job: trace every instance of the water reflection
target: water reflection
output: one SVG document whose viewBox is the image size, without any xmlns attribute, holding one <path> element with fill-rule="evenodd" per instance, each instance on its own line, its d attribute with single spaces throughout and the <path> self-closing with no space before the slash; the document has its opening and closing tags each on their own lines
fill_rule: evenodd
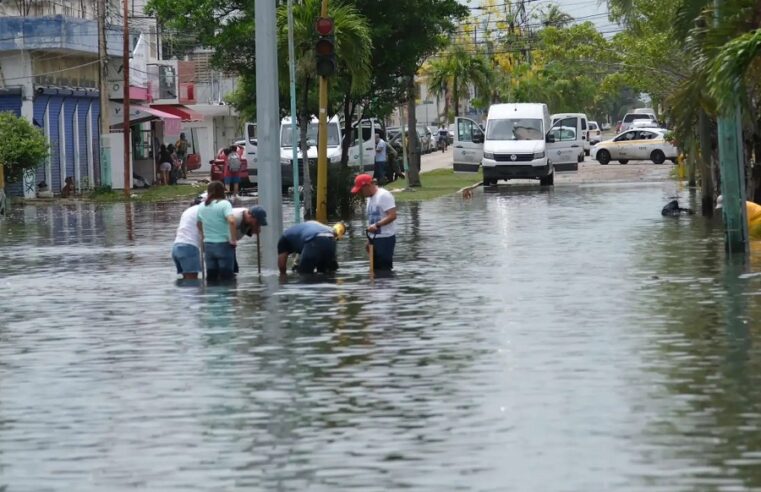
<svg viewBox="0 0 761 492">
<path fill-rule="evenodd" d="M 361 218 L 338 245 L 340 268 L 333 276 L 288 277 L 283 283 L 275 272 L 256 273 L 256 242 L 243 240 L 237 252 L 242 271 L 236 283 L 221 285 L 177 281 L 170 256 L 176 223 L 186 204 L 30 207 L 18 209 L 0 227 L 0 484 L 11 490 L 112 490 L 135 488 L 158 490 L 397 490 L 691 490 L 761 488 L 759 353 L 753 342 L 761 307 L 760 255 L 754 254 L 747 265 L 724 261 L 720 223 L 696 217 L 662 218 L 659 209 L 677 192 L 672 184 L 560 187 L 499 187 L 465 201 L 458 197 L 400 206 L 399 239 L 393 277 L 370 279 Z"/>
</svg>

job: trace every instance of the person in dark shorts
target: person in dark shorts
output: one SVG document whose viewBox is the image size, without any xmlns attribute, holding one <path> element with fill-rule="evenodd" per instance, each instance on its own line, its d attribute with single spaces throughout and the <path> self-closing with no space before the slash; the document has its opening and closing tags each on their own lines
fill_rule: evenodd
<svg viewBox="0 0 761 492">
<path fill-rule="evenodd" d="M 336 257 L 336 240 L 341 238 L 345 231 L 345 226 L 341 223 L 337 224 L 332 228 L 316 221 L 308 221 L 290 227 L 285 230 L 278 243 L 278 267 L 281 275 L 286 275 L 287 259 L 290 254 L 300 254 L 297 272 L 303 274 L 310 274 L 316 271 L 320 273 L 328 273 L 339 269 Z"/>
</svg>

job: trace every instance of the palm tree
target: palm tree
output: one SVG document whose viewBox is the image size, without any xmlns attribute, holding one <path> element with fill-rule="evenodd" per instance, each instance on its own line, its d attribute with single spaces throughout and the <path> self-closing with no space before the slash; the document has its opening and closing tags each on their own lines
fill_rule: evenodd
<svg viewBox="0 0 761 492">
<path fill-rule="evenodd" d="M 541 13 L 541 21 L 544 26 L 560 28 L 566 27 L 574 21 L 573 17 L 560 9 L 559 5 L 551 4 Z"/>
<path fill-rule="evenodd" d="M 467 94 L 470 86 L 474 86 L 479 94 L 490 95 L 489 88 L 493 75 L 490 65 L 484 56 L 470 52 L 462 42 L 451 45 L 438 59 L 431 62 L 427 70 L 431 92 L 436 95 L 443 94 L 446 98 L 451 92 L 451 97 L 455 116 L 459 116 L 459 107 L 461 94 Z M 445 101 L 445 106 L 448 113 L 448 105 Z"/>
<path fill-rule="evenodd" d="M 316 61 L 314 50 L 318 37 L 314 27 L 315 20 L 319 17 L 321 9 L 321 0 L 305 0 L 293 6 L 294 36 L 297 96 L 300 100 L 297 115 L 300 131 L 300 146 L 303 158 L 304 170 L 305 209 L 307 216 L 311 216 L 311 180 L 308 163 L 306 157 L 308 148 L 307 137 L 309 125 L 313 114 L 318 114 L 316 88 L 319 78 L 315 71 Z M 334 23 L 335 49 L 338 71 L 330 80 L 334 88 L 339 85 L 352 94 L 361 94 L 368 86 L 371 74 L 371 59 L 372 41 L 367 20 L 354 6 L 335 1 L 330 3 L 329 14 Z M 287 5 L 281 5 L 278 9 L 278 45 L 281 92 L 287 95 L 289 86 L 288 57 L 288 36 Z"/>
</svg>

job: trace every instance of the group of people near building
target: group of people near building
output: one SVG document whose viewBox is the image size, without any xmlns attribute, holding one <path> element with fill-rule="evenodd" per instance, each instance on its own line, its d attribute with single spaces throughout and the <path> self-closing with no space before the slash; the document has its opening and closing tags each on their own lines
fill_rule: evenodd
<svg viewBox="0 0 761 492">
<path fill-rule="evenodd" d="M 234 208 L 226 196 L 225 185 L 219 181 L 213 181 L 207 186 L 207 191 L 182 213 L 171 254 L 178 272 L 185 279 L 197 279 L 205 269 L 205 278 L 211 281 L 232 279 L 238 271 L 236 249 L 238 242 L 245 237 L 259 234 L 262 226 L 267 226 L 267 213 L 262 207 Z M 315 221 L 309 221 L 288 227 L 279 239 L 277 246 L 277 264 L 281 275 L 287 274 L 287 263 L 289 255 L 300 255 L 295 270 L 300 274 L 330 273 L 338 269 L 336 253 L 336 241 L 343 237 L 346 229 L 342 222 L 330 227 Z M 397 217 L 394 197 L 389 191 L 380 187 L 370 174 L 360 174 L 355 179 L 351 192 L 362 195 L 366 200 L 368 250 L 372 252 L 373 269 L 380 271 L 392 269 L 396 239 L 395 222 Z"/>
<path fill-rule="evenodd" d="M 187 167 L 186 163 L 189 144 L 184 133 L 181 133 L 176 143 L 167 145 L 160 144 L 157 155 L 157 165 L 158 169 L 157 176 L 157 182 L 162 185 L 175 185 L 179 179 L 187 177 Z"/>
</svg>

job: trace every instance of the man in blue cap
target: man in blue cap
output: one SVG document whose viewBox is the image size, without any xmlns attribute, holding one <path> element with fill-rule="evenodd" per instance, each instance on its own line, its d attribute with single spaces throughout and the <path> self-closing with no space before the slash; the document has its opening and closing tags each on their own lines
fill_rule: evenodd
<svg viewBox="0 0 761 492">
<path fill-rule="evenodd" d="M 259 234 L 262 226 L 267 226 L 266 212 L 261 206 L 253 206 L 249 208 L 240 207 L 232 209 L 234 219 L 235 219 L 237 234 L 236 240 L 240 241 L 245 236 L 251 237 L 255 234 Z M 234 273 L 239 273 L 239 268 L 236 256 L 234 267 Z"/>
</svg>

